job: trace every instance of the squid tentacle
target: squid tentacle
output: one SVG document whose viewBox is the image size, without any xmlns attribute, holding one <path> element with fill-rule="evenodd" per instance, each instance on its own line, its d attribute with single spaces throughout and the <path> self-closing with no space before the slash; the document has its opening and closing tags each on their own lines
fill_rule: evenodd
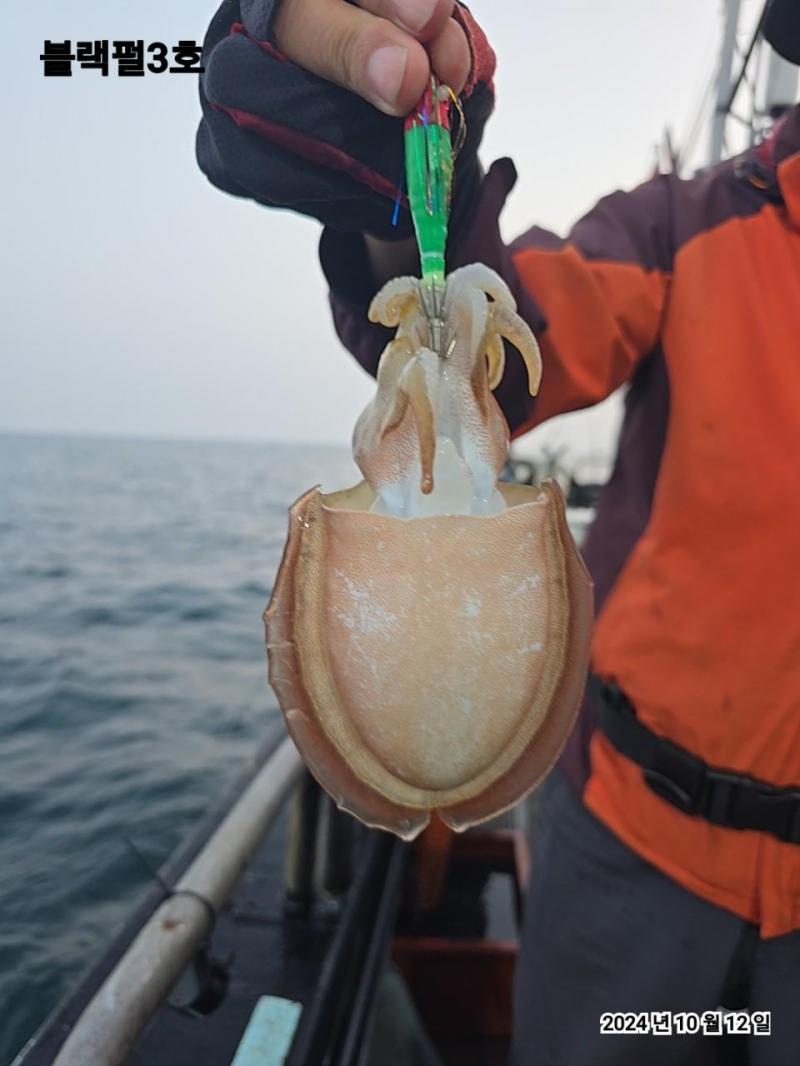
<svg viewBox="0 0 800 1066">
<path fill-rule="evenodd" d="M 479 498 L 486 496 L 507 452 L 508 442 L 504 419 L 491 395 L 502 379 L 506 363 L 505 340 L 516 346 L 525 361 L 531 395 L 537 393 L 541 374 L 541 357 L 535 336 L 516 310 L 516 302 L 501 277 L 480 264 L 459 269 L 447 277 L 444 310 L 449 339 L 444 356 L 431 350 L 418 278 L 402 277 L 386 284 L 373 300 L 368 313 L 371 320 L 396 329 L 396 336 L 383 352 L 378 369 L 377 395 L 359 420 L 354 437 L 354 455 L 375 492 L 385 492 L 398 484 L 414 480 L 419 469 L 422 494 L 432 493 L 438 431 L 452 437 L 461 458 L 468 469 Z"/>
<path fill-rule="evenodd" d="M 406 276 L 394 279 L 385 285 L 373 299 L 368 310 L 368 317 L 371 322 L 381 324 L 387 327 L 398 327 L 414 312 L 420 313 L 418 289 L 419 283 L 415 277 Z"/>
<path fill-rule="evenodd" d="M 505 349 L 502 338 L 498 333 L 489 331 L 485 347 L 485 353 L 488 363 L 488 385 L 490 390 L 494 391 L 502 379 L 505 368 Z"/>
<path fill-rule="evenodd" d="M 435 457 L 437 429 L 437 420 L 436 413 L 437 401 L 435 380 L 438 372 L 436 364 L 438 358 L 431 350 L 422 348 L 415 359 L 407 365 L 401 377 L 398 390 L 403 392 L 412 411 L 416 424 L 421 470 L 421 478 L 420 487 L 423 494 L 429 495 L 434 489 L 433 468 Z"/>
<path fill-rule="evenodd" d="M 470 288 L 475 288 L 492 297 L 493 301 L 498 305 L 506 307 L 515 312 L 517 307 L 516 301 L 505 282 L 494 270 L 480 263 L 473 263 L 455 270 L 448 277 L 448 284 L 453 283 L 464 285 Z"/>
<path fill-rule="evenodd" d="M 498 304 L 494 304 L 491 309 L 491 327 L 496 335 L 511 342 L 521 354 L 527 368 L 530 394 L 534 396 L 538 393 L 542 372 L 542 361 L 538 343 L 528 324 L 517 314 Z"/>
</svg>

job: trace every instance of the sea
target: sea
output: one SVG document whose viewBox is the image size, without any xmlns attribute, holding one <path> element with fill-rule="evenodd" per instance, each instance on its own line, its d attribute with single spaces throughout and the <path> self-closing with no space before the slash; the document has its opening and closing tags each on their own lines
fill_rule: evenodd
<svg viewBox="0 0 800 1066">
<path fill-rule="evenodd" d="M 237 775 L 280 713 L 268 685 L 262 620 L 287 532 L 287 506 L 314 484 L 340 489 L 358 480 L 348 450 L 313 446 L 0 435 L 0 1066 L 7 1065 L 120 925 L 151 876 L 129 841 L 156 867 L 164 861 Z"/>
</svg>

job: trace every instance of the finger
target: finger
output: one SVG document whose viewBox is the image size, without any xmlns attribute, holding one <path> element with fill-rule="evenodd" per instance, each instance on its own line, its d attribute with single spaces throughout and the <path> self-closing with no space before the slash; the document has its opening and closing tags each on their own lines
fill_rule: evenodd
<svg viewBox="0 0 800 1066">
<path fill-rule="evenodd" d="M 462 27 L 454 19 L 449 19 L 442 32 L 427 44 L 432 69 L 443 82 L 450 86 L 457 95 L 461 93 L 468 79 L 471 67 L 471 54 L 466 35 Z"/>
<path fill-rule="evenodd" d="M 424 91 L 430 72 L 429 58 L 423 46 L 394 24 L 356 6 L 335 0 L 284 0 L 279 9 L 274 28 L 276 45 L 290 60 L 318 75 L 358 94 L 389 115 L 403 115 L 409 112 Z"/>
<path fill-rule="evenodd" d="M 357 6 L 391 22 L 419 41 L 428 41 L 434 39 L 443 31 L 453 12 L 454 0 L 355 0 Z"/>
</svg>

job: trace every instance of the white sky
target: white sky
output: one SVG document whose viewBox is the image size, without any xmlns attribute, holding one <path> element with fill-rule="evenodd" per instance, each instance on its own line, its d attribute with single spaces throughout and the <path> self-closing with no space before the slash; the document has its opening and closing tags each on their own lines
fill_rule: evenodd
<svg viewBox="0 0 800 1066">
<path fill-rule="evenodd" d="M 224 196 L 208 184 L 196 166 L 192 145 L 199 116 L 196 76 L 166 75 L 121 79 L 76 67 L 72 79 L 43 78 L 39 57 L 44 39 L 144 38 L 173 44 L 184 38 L 201 40 L 216 3 L 185 0 L 40 0 L 34 5 L 3 5 L 0 75 L 4 105 L 4 148 L 0 179 L 2 271 L 0 290 L 0 428 L 152 436 L 348 442 L 356 416 L 372 394 L 372 382 L 340 347 L 332 329 L 316 253 L 317 223 Z M 560 0 L 559 4 L 514 0 L 473 0 L 472 7 L 498 53 L 498 109 L 486 130 L 484 161 L 508 154 L 514 158 L 521 178 L 502 220 L 508 238 L 535 222 L 562 232 L 604 192 L 637 184 L 652 172 L 654 143 L 667 123 L 681 140 L 715 61 L 722 0 Z M 582 417 L 548 439 L 582 452 L 606 448 L 610 415 Z M 758 15 L 759 0 L 743 0 L 743 28 Z"/>
</svg>

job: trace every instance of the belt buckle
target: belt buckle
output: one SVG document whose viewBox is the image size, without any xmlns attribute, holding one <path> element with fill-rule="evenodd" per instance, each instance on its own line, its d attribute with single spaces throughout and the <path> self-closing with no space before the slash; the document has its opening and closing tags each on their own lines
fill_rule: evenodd
<svg viewBox="0 0 800 1066">
<path fill-rule="evenodd" d="M 758 791 L 756 784 L 745 776 L 709 768 L 706 774 L 707 786 L 701 803 L 703 816 L 712 823 L 740 830 L 748 828 L 748 821 L 743 812 L 737 809 L 737 795 L 746 790 L 752 792 Z"/>
<path fill-rule="evenodd" d="M 779 839 L 789 842 L 800 843 L 800 791 L 773 787 L 742 774 L 727 773 L 723 771 L 709 770 L 707 774 L 708 787 L 702 800 L 700 813 L 711 822 L 739 830 L 751 829 L 770 833 Z M 786 811 L 785 819 L 781 819 L 779 811 L 782 805 Z"/>
</svg>

